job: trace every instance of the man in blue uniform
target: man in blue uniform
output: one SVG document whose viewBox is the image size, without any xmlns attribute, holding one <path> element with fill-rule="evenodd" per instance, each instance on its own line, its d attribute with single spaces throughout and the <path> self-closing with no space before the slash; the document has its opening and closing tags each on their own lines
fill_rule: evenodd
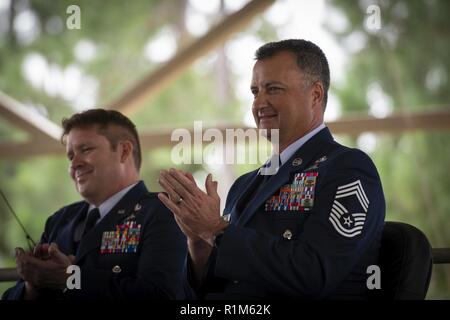
<svg viewBox="0 0 450 320">
<path fill-rule="evenodd" d="M 48 219 L 39 245 L 31 252 L 26 252 L 21 248 L 16 248 L 16 263 L 21 280 L 4 294 L 3 299 L 174 299 L 183 297 L 181 281 L 184 260 L 186 255 L 186 239 L 179 229 L 170 213 L 158 199 L 156 193 L 150 193 L 139 177 L 141 154 L 138 135 L 134 124 L 120 112 L 100 109 L 92 109 L 63 120 L 63 142 L 66 146 L 70 175 L 84 200 L 62 208 Z M 66 287 L 66 281 L 71 274 L 66 272 L 69 265 L 77 265 L 80 269 L 80 288 L 74 286 Z M 74 278 L 72 284 L 77 285 Z"/>
<path fill-rule="evenodd" d="M 337 143 L 323 122 L 330 79 L 328 63 L 321 49 L 311 42 L 303 40 L 287 40 L 263 45 L 256 53 L 251 89 L 254 98 L 252 110 L 258 129 L 279 129 L 279 153 L 272 158 L 281 165 L 275 175 L 262 175 L 264 167 L 246 174 L 238 178 L 229 191 L 224 212 L 220 218 L 217 184 L 209 174 L 206 180 L 206 194 L 196 186 L 191 175 L 174 169 L 161 172 L 160 183 L 169 195 L 160 194 L 159 197 L 174 215 L 178 224 L 187 237 L 189 256 L 186 270 L 188 283 L 199 299 L 256 299 L 261 298 L 356 299 L 367 298 L 367 267 L 376 263 L 385 214 L 385 202 L 379 175 L 370 158 L 360 150 L 348 148 Z"/>
</svg>

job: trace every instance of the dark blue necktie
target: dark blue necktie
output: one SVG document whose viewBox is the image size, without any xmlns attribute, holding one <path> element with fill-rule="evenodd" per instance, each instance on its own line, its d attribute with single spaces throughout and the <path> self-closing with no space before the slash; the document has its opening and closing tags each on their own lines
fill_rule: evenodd
<svg viewBox="0 0 450 320">
<path fill-rule="evenodd" d="M 95 226 L 96 222 L 100 217 L 100 213 L 98 208 L 94 208 L 89 212 L 85 223 L 85 227 L 83 233 L 83 237 Z"/>
<path fill-rule="evenodd" d="M 271 177 L 275 175 L 281 165 L 280 155 L 274 155 L 269 161 L 260 168 L 257 175 L 250 186 L 249 185 L 248 191 L 239 202 L 238 208 L 241 214 L 247 206 L 251 201 L 269 181 Z M 278 166 L 275 162 L 273 167 L 271 167 L 273 161 L 278 161 Z"/>
</svg>

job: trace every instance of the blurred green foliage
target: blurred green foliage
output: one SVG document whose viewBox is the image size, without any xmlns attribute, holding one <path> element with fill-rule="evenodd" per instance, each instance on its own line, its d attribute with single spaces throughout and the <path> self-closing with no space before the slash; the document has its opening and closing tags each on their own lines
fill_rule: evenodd
<svg viewBox="0 0 450 320">
<path fill-rule="evenodd" d="M 19 44 L 13 32 L 0 28 L 0 90 L 25 103 L 46 106 L 37 109 L 57 124 L 75 111 L 70 102 L 58 96 L 49 96 L 45 91 L 36 89 L 24 78 L 22 70 L 24 58 L 31 53 L 40 53 L 47 62 L 64 68 L 71 65 L 79 67 L 84 73 L 95 77 L 99 82 L 98 106 L 105 106 L 159 65 L 146 59 L 143 54 L 145 43 L 165 27 L 173 28 L 180 47 L 192 40 L 184 25 L 186 0 L 154 0 L 114 1 L 70 0 L 35 0 L 29 2 L 29 8 L 36 14 L 41 26 L 38 38 L 26 45 Z M 372 1 L 381 8 L 382 28 L 376 33 L 370 33 L 363 27 L 367 4 L 363 1 L 329 0 L 328 5 L 339 9 L 349 22 L 346 30 L 338 33 L 329 27 L 343 47 L 347 49 L 346 39 L 355 33 L 364 35 L 365 43 L 361 50 L 354 52 L 348 49 L 349 61 L 345 81 L 340 85 L 332 84 L 332 90 L 341 103 L 343 115 L 358 112 L 367 114 L 370 107 L 367 97 L 369 89 L 375 82 L 391 100 L 395 111 L 421 111 L 447 107 L 449 102 L 448 79 L 450 73 L 449 46 L 449 22 L 447 18 L 450 1 Z M 405 221 L 423 230 L 434 247 L 450 247 L 450 226 L 447 216 L 450 211 L 450 179 L 449 175 L 450 145 L 447 132 L 414 132 L 397 135 L 377 135 L 376 148 L 370 155 L 379 169 L 387 200 L 387 220 Z M 219 62 L 214 56 L 204 69 L 194 66 L 131 117 L 140 131 L 150 128 L 156 130 L 169 127 L 192 127 L 194 120 L 203 120 L 205 125 L 214 125 L 222 121 L 241 122 L 244 115 L 239 101 L 234 94 L 234 76 L 229 69 L 228 79 L 218 80 L 213 66 Z M 0 187 L 7 195 L 10 202 L 34 239 L 38 239 L 48 216 L 66 204 L 79 200 L 67 173 L 68 161 L 61 155 L 12 160 L 0 158 Z M 14 267 L 13 247 L 27 245 L 24 236 L 2 201 L 0 201 L 0 267 Z M 169 147 L 144 151 L 142 177 L 152 191 L 160 190 L 157 181 L 159 170 L 172 166 Z M 66 9 L 71 4 L 78 4 L 82 11 L 82 29 L 69 31 L 64 26 L 59 34 L 50 33 L 44 26 L 53 17 L 60 17 L 65 25 Z M 448 265 L 435 266 L 428 298 L 450 298 L 450 271 Z M 74 46 L 82 39 L 94 42 L 98 51 L 95 58 L 87 62 L 78 61 L 74 54 Z M 26 134 L 0 119 L 0 141 L 22 141 L 27 138 Z M 264 41 L 276 39 L 276 31 L 267 20 L 259 19 L 258 29 L 243 30 Z M 225 104 L 217 99 L 217 88 L 228 81 L 232 91 Z M 254 168 L 258 165 L 239 165 L 232 169 L 236 177 Z M 192 173 L 204 170 L 201 165 L 185 165 L 179 167 Z M 358 140 L 345 137 L 338 137 L 347 144 L 358 146 Z M 28 1 L 12 0 L 19 11 Z M 12 284 L 0 282 L 0 294 Z M 437 78 L 442 80 L 436 86 L 432 80 Z"/>
<path fill-rule="evenodd" d="M 337 33 L 329 23 L 330 30 L 337 38 L 353 55 L 347 68 L 346 79 L 342 85 L 333 87 L 333 91 L 340 99 L 344 113 L 368 112 L 369 106 L 367 95 L 374 84 L 380 87 L 392 103 L 393 112 L 410 112 L 436 110 L 449 107 L 450 95 L 449 87 L 450 64 L 448 57 L 450 50 L 450 22 L 448 18 L 450 2 L 444 1 L 360 1 L 330 0 L 329 4 L 338 9 L 349 21 L 347 29 Z M 369 154 L 375 162 L 380 173 L 387 201 L 387 220 L 404 222 L 414 225 L 425 233 L 433 247 L 450 247 L 450 224 L 448 218 L 450 211 L 450 175 L 450 141 L 448 132 L 438 131 L 429 132 L 406 132 L 396 135 L 377 134 L 376 149 Z M 450 299 L 450 265 L 435 265 L 427 298 L 432 299 Z M 373 14 L 367 11 L 368 5 L 376 5 L 380 8 L 381 18 L 381 30 L 371 30 L 367 28 L 366 19 Z M 356 53 L 350 50 L 355 34 L 360 35 L 365 43 Z"/>
</svg>

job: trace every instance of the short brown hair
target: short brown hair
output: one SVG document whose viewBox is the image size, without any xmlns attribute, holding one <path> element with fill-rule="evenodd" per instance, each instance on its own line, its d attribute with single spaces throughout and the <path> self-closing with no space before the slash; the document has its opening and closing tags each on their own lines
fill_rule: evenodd
<svg viewBox="0 0 450 320">
<path fill-rule="evenodd" d="M 135 165 L 138 171 L 139 171 L 141 164 L 141 149 L 138 134 L 135 126 L 131 120 L 118 111 L 98 108 L 99 109 L 92 109 L 77 113 L 68 118 L 63 118 L 62 122 L 63 132 L 61 136 L 61 140 L 62 144 L 65 144 L 65 138 L 73 128 L 80 128 L 92 126 L 98 126 L 98 132 L 107 138 L 110 143 L 113 150 L 116 150 L 119 141 L 124 140 L 130 140 L 133 145 L 133 156 Z M 114 134 L 107 130 L 111 124 L 125 129 L 123 133 L 119 134 Z"/>
<path fill-rule="evenodd" d="M 297 64 L 299 68 L 307 78 L 309 85 L 316 81 L 320 81 L 324 88 L 323 110 L 325 111 L 328 98 L 328 91 L 330 84 L 330 72 L 328 62 L 326 57 L 322 50 L 315 44 L 309 41 L 301 39 L 289 39 L 276 42 L 271 42 L 262 46 L 256 51 L 255 56 L 256 60 L 262 60 L 273 56 L 282 51 L 289 51 L 295 55 Z"/>
</svg>

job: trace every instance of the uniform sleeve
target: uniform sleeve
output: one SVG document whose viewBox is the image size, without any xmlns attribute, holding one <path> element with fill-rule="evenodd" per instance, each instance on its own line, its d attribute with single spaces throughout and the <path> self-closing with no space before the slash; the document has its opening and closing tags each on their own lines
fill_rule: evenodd
<svg viewBox="0 0 450 320">
<path fill-rule="evenodd" d="M 379 177 L 375 167 L 366 154 L 356 150 L 352 150 L 342 154 L 336 158 L 322 177 L 318 177 L 314 207 L 304 225 L 303 231 L 293 241 L 259 232 L 253 229 L 231 225 L 224 234 L 218 249 L 214 275 L 232 280 L 252 282 L 254 284 L 263 283 L 276 294 L 297 297 L 323 298 L 339 286 L 362 256 L 373 243 L 380 233 L 384 223 L 385 205 L 383 193 Z"/>
<path fill-rule="evenodd" d="M 16 284 L 12 287 L 6 290 L 2 297 L 2 300 L 22 300 L 25 292 L 25 282 L 21 279 L 19 279 Z M 56 213 L 48 218 L 46 222 L 44 231 L 42 235 L 41 236 L 40 243 L 44 243 L 48 242 L 49 230 L 51 230 L 51 224 L 52 226 L 54 219 L 52 219 L 62 211 L 63 210 L 61 210 Z M 44 290 L 47 291 L 51 291 L 49 290 Z"/>
</svg>

